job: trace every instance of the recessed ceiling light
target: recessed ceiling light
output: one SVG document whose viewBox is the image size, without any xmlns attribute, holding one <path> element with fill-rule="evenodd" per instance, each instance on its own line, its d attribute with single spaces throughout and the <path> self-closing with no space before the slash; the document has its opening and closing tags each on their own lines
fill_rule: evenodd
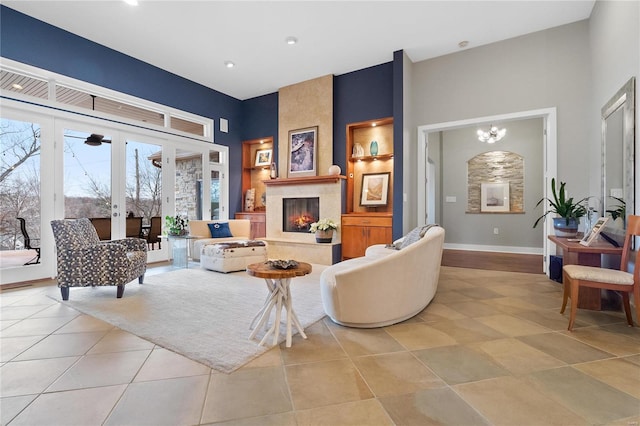
<svg viewBox="0 0 640 426">
<path fill-rule="evenodd" d="M 376 122 L 372 123 L 372 127 L 376 127 L 378 125 L 375 123 Z"/>
<path fill-rule="evenodd" d="M 293 45 L 297 44 L 298 40 L 296 37 L 292 36 L 288 36 L 285 40 L 288 45 Z"/>
<path fill-rule="evenodd" d="M 458 45 L 460 48 L 464 48 L 468 46 L 469 42 L 470 41 L 464 40 L 460 42 L 459 41 Z"/>
<path fill-rule="evenodd" d="M 233 68 L 235 65 L 235 63 L 231 61 L 225 61 L 224 63 L 227 68 Z"/>
<path fill-rule="evenodd" d="M 24 87 L 19 84 L 16 83 L 12 84 L 12 88 L 16 89 L 17 90 L 22 90 L 23 88 Z"/>
<path fill-rule="evenodd" d="M 136 0 L 122 0 L 126 3 L 132 6 L 136 6 L 138 5 L 138 1 Z"/>
</svg>

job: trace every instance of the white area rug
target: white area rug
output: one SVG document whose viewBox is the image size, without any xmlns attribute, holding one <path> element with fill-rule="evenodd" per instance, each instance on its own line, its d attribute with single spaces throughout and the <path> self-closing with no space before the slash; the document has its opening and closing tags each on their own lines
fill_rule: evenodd
<svg viewBox="0 0 640 426">
<path fill-rule="evenodd" d="M 161 274 L 147 276 L 143 285 L 133 282 L 126 286 L 123 298 L 116 299 L 116 287 L 70 288 L 70 300 L 64 303 L 82 312 L 102 320 L 145 339 L 223 372 L 230 373 L 270 348 L 257 345 L 265 331 L 260 329 L 255 340 L 249 340 L 249 326 L 256 313 L 260 310 L 267 295 L 267 288 L 263 279 L 248 276 L 245 271 L 227 274 L 199 269 L 183 269 Z M 326 266 L 313 264 L 313 272 L 306 276 L 292 279 L 291 286 L 294 309 L 303 327 L 307 327 L 325 316 L 321 300 L 319 280 L 320 274 Z M 285 327 L 281 326 L 279 343 L 284 340 Z"/>
</svg>

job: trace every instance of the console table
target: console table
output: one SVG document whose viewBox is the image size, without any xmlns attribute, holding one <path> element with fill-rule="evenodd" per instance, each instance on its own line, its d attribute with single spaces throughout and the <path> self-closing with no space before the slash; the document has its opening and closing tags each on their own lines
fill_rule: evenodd
<svg viewBox="0 0 640 426">
<path fill-rule="evenodd" d="M 569 241 L 569 238 L 549 235 L 549 240 L 562 250 L 563 261 L 563 265 L 574 264 L 597 267 L 601 267 L 601 255 L 605 254 L 618 255 L 622 255 L 622 247 L 615 247 L 609 243 L 604 241 L 596 240 L 589 246 L 585 246 L 576 241 Z M 600 289 L 587 287 L 581 287 L 579 294 L 578 307 L 583 309 L 602 310 L 602 298 Z"/>
</svg>

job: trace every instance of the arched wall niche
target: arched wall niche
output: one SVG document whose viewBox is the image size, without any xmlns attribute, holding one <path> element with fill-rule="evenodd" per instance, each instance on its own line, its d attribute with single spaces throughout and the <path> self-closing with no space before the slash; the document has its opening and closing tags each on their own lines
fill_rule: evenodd
<svg viewBox="0 0 640 426">
<path fill-rule="evenodd" d="M 467 213 L 488 213 L 482 211 L 482 198 L 481 189 L 482 183 L 509 183 L 509 208 L 508 213 L 524 213 L 524 157 L 518 154 L 507 151 L 491 151 L 476 155 L 467 161 L 467 190 L 468 194 Z"/>
</svg>

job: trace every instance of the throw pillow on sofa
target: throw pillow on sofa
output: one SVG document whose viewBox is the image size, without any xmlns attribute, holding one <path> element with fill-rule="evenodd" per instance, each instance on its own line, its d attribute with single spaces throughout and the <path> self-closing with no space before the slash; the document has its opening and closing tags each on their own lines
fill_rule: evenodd
<svg viewBox="0 0 640 426">
<path fill-rule="evenodd" d="M 400 248 L 401 249 L 405 248 L 421 239 L 432 226 L 437 226 L 439 225 L 430 224 L 428 225 L 418 226 L 411 231 L 404 237 L 402 242 Z"/>
<path fill-rule="evenodd" d="M 233 236 L 230 230 L 228 222 L 217 222 L 215 223 L 209 223 L 208 225 L 212 238 L 224 238 L 233 237 Z"/>
</svg>

